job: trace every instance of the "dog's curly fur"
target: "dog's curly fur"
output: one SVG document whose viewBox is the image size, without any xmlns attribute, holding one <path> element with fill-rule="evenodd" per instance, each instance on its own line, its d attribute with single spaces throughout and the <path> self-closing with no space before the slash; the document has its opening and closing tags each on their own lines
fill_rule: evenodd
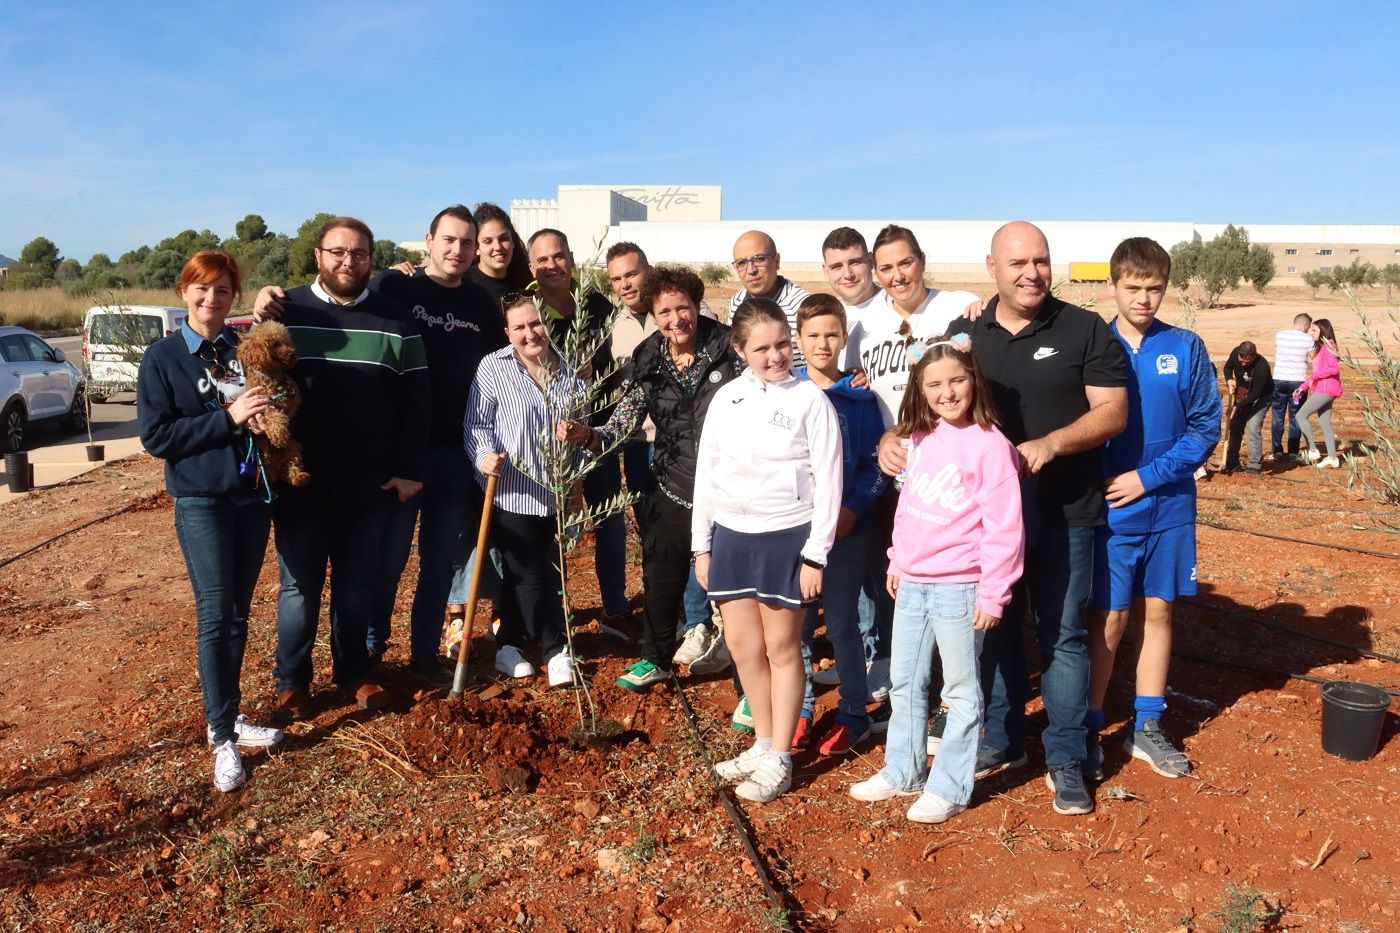
<svg viewBox="0 0 1400 933">
<path fill-rule="evenodd" d="M 260 386 L 266 389 L 269 403 L 263 414 L 263 433 L 253 437 L 269 483 L 287 483 L 293 486 L 302 486 L 311 478 L 303 466 L 301 445 L 291 433 L 291 422 L 301 403 L 301 392 L 290 371 L 298 359 L 287 327 L 272 321 L 264 321 L 253 328 L 240 342 L 237 354 L 249 389 Z"/>
</svg>

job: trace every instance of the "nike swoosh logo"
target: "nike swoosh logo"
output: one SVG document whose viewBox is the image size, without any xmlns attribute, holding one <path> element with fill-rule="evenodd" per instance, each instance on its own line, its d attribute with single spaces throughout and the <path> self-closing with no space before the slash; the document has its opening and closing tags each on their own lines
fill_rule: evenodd
<svg viewBox="0 0 1400 933">
<path fill-rule="evenodd" d="M 745 400 L 741 398 L 736 398 L 731 400 L 731 404 L 739 404 Z"/>
<path fill-rule="evenodd" d="M 1037 360 L 1045 359 L 1058 353 L 1057 349 L 1046 347 L 1040 347 L 1034 352 L 1032 359 Z"/>
</svg>

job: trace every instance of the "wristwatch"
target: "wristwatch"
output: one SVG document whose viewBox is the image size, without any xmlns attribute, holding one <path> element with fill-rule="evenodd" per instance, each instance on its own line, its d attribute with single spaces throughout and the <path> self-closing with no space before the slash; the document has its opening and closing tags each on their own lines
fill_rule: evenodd
<svg viewBox="0 0 1400 933">
<path fill-rule="evenodd" d="M 803 557 L 802 562 L 803 565 L 811 568 L 824 571 L 825 568 L 825 564 Z"/>
</svg>

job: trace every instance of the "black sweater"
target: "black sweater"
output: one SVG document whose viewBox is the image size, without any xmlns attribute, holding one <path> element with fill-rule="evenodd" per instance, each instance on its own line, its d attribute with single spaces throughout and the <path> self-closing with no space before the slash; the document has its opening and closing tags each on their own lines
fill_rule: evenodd
<svg viewBox="0 0 1400 933">
<path fill-rule="evenodd" d="M 413 277 L 389 270 L 370 287 L 409 311 L 420 329 L 426 353 L 431 399 L 430 443 L 434 446 L 462 448 L 464 416 L 468 397 L 478 365 L 483 357 L 507 344 L 501 315 L 489 294 L 474 282 L 465 279 L 456 288 L 440 285 L 420 269 Z"/>
<path fill-rule="evenodd" d="M 301 442 L 312 484 L 368 476 L 381 481 L 393 477 L 420 481 L 425 477 L 430 417 L 430 392 L 424 340 L 404 309 L 372 291 L 363 302 L 348 307 L 319 300 L 308 285 L 287 290 L 280 320 L 292 334 L 299 358 L 295 371 L 305 396 L 293 431 Z"/>
</svg>

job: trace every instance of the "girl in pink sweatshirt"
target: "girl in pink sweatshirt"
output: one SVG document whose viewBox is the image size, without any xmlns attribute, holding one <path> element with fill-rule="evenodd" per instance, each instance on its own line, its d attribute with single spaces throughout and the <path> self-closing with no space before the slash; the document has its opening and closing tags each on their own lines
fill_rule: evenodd
<svg viewBox="0 0 1400 933">
<path fill-rule="evenodd" d="M 1315 348 L 1309 356 L 1309 372 L 1305 382 L 1295 393 L 1295 399 L 1306 393 L 1307 397 L 1297 412 L 1296 418 L 1304 445 L 1302 456 L 1305 461 L 1314 463 L 1321 468 L 1337 468 L 1341 465 L 1337 456 L 1336 441 L 1331 422 L 1332 403 L 1343 394 L 1334 328 L 1328 319 L 1317 319 L 1308 330 L 1315 342 Z M 1324 459 L 1318 452 L 1313 440 L 1313 434 L 1309 419 L 1316 414 L 1328 454 Z"/>
<path fill-rule="evenodd" d="M 1024 537 L 1016 450 L 998 429 L 994 404 L 965 335 L 931 344 L 912 367 L 895 431 L 909 440 L 909 454 L 895 518 L 887 585 L 896 600 L 891 657 L 891 713 L 883 770 L 850 789 L 856 800 L 879 801 L 899 795 L 919 795 L 906 814 L 911 821 L 939 824 L 967 808 L 973 786 L 977 746 L 983 713 L 977 661 L 985 631 L 997 625 L 1023 568 Z M 942 662 L 947 724 L 932 770 L 927 764 L 926 731 L 932 659 L 936 647 Z"/>
</svg>

